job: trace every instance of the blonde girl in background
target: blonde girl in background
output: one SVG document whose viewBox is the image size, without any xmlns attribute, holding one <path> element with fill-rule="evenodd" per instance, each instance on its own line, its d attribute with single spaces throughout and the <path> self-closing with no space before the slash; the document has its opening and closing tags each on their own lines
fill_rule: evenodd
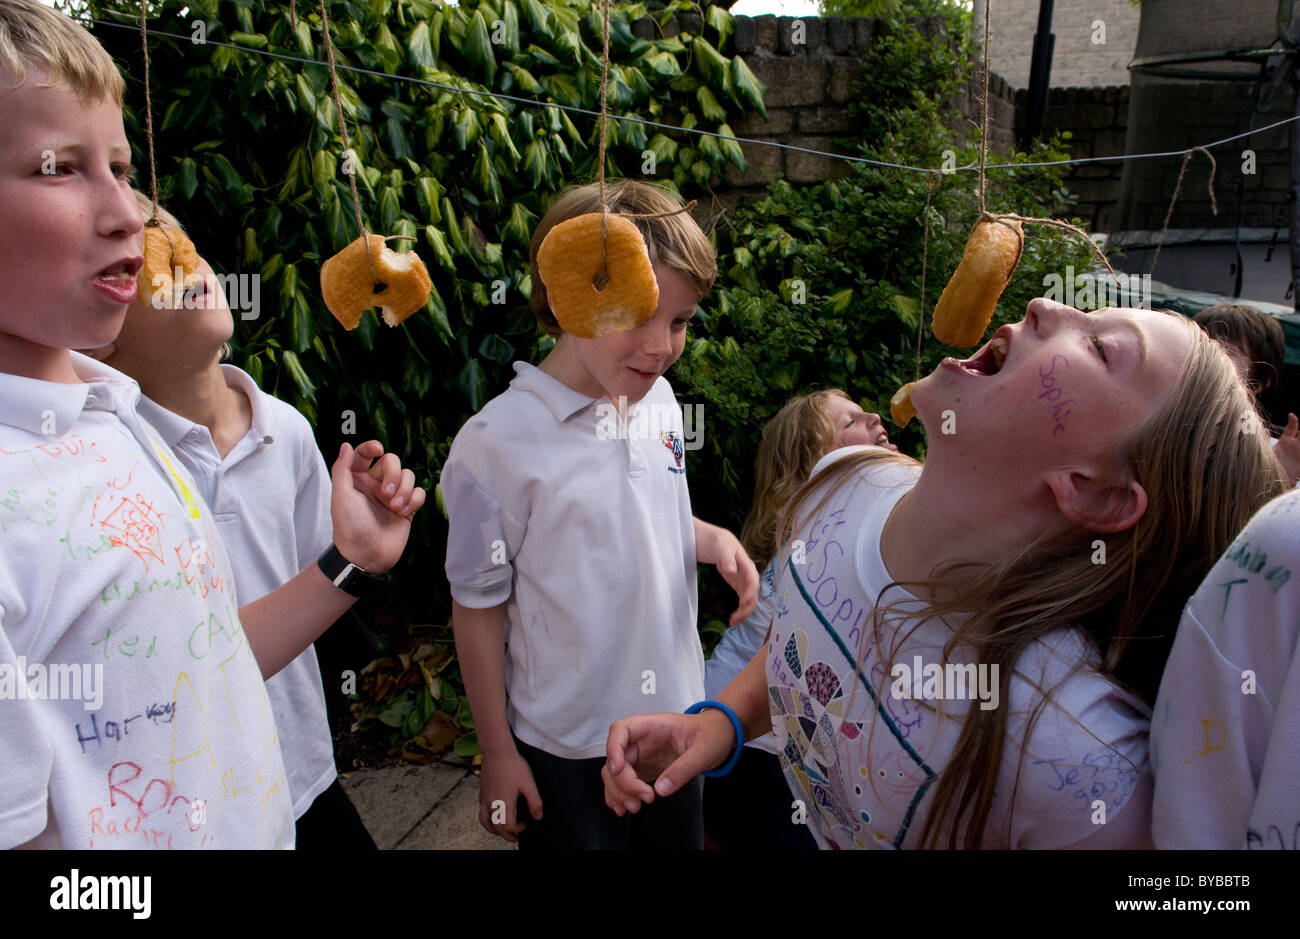
<svg viewBox="0 0 1300 939">
<path fill-rule="evenodd" d="M 780 514 L 809 477 L 815 464 L 828 453 L 845 446 L 873 445 L 897 452 L 877 414 L 866 412 L 840 389 L 817 390 L 791 399 L 765 425 L 755 461 L 755 487 L 753 504 L 741 533 L 741 544 L 762 571 L 757 610 L 743 621 L 728 629 L 706 664 L 705 696 L 714 697 L 744 668 L 764 644 L 775 610 L 779 569 L 777 532 Z M 769 732 L 747 744 L 734 771 L 726 777 L 705 780 L 704 806 L 706 833 L 713 845 L 730 851 L 757 848 L 813 849 L 817 846 L 806 825 L 792 824 L 791 797 L 780 767 L 773 736 Z"/>
</svg>

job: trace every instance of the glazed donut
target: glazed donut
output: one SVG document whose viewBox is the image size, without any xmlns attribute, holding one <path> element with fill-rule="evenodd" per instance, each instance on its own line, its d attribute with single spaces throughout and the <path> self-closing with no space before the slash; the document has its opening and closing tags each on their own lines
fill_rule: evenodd
<svg viewBox="0 0 1300 939">
<path fill-rule="evenodd" d="M 1008 283 L 1020 258 L 1024 240 L 1022 227 L 1017 220 L 993 221 L 985 219 L 977 223 L 965 246 L 962 259 L 940 297 L 932 316 L 932 332 L 937 339 L 950 345 L 965 348 L 977 345 L 991 320 L 997 302 Z"/>
<path fill-rule="evenodd" d="M 427 302 L 432 286 L 430 277 L 423 262 L 415 252 L 399 253 L 387 248 L 383 235 L 371 234 L 359 237 L 323 264 L 321 270 L 322 296 L 331 314 L 349 331 L 357 327 L 364 312 L 373 306 L 379 306 L 385 323 L 394 327 L 422 308 Z M 373 261 L 373 270 L 366 254 L 368 247 Z"/>
<path fill-rule="evenodd" d="M 893 395 L 890 402 L 890 411 L 891 417 L 900 429 L 905 427 L 917 414 L 910 398 L 910 392 L 915 382 L 908 382 Z"/>
<path fill-rule="evenodd" d="M 149 225 L 144 228 L 143 266 L 137 278 L 137 299 L 139 303 L 177 310 L 182 306 L 185 291 L 198 281 L 199 256 L 191 240 L 182 232 L 157 225 Z M 177 267 L 182 271 L 182 283 L 176 284 L 175 277 Z"/>
<path fill-rule="evenodd" d="M 630 330 L 651 318 L 658 305 L 659 291 L 643 237 L 634 223 L 618 215 L 609 215 L 606 248 L 608 282 L 601 289 L 594 284 L 601 265 L 602 213 L 589 213 L 563 221 L 548 232 L 537 252 L 537 266 L 553 313 L 564 332 L 584 338 L 597 338 L 609 332 Z"/>
</svg>

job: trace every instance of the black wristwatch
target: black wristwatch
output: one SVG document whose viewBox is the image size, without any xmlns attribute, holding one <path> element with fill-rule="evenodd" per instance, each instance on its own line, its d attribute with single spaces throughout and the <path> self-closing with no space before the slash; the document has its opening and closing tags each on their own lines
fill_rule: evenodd
<svg viewBox="0 0 1300 939">
<path fill-rule="evenodd" d="M 316 562 L 323 573 L 336 587 L 358 598 L 366 598 L 376 595 L 388 581 L 387 574 L 373 574 L 350 562 L 342 556 L 334 544 L 329 547 Z"/>
</svg>

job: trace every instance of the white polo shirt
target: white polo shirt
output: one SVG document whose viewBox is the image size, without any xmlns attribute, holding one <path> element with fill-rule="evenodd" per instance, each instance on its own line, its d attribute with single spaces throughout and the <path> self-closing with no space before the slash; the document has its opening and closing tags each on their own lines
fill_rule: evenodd
<svg viewBox="0 0 1300 939">
<path fill-rule="evenodd" d="M 683 456 L 681 412 L 668 381 L 659 379 L 621 428 L 611 403 L 582 395 L 531 365 L 517 361 L 512 385 L 461 427 L 440 478 L 449 521 L 446 569 L 453 597 L 467 608 L 487 608 L 509 601 L 506 615 L 508 719 L 522 741 L 564 759 L 603 757 L 610 722 L 639 713 L 681 710 L 703 697 L 703 657 L 697 630 L 696 549 Z"/>
<path fill-rule="evenodd" d="M 139 385 L 111 368 L 74 353 L 73 363 L 85 384 L 60 384 L 0 374 L 0 755 L 0 848 L 264 848 L 293 846 L 293 817 L 276 728 L 262 676 L 239 621 L 230 565 L 217 525 L 191 475 L 136 412 Z M 61 672 L 57 690 L 49 679 Z"/>
<path fill-rule="evenodd" d="M 252 424 L 246 435 L 222 460 L 207 427 L 171 412 L 142 395 L 137 412 L 152 424 L 192 474 L 215 519 L 231 558 L 238 607 L 257 600 L 288 582 L 332 544 L 331 480 L 308 422 L 294 407 L 261 391 L 248 374 L 231 365 L 221 365 L 228 386 L 246 395 L 252 406 Z M 281 736 L 281 746 L 296 820 L 337 777 L 321 676 L 314 647 L 310 647 L 265 683 Z"/>
</svg>

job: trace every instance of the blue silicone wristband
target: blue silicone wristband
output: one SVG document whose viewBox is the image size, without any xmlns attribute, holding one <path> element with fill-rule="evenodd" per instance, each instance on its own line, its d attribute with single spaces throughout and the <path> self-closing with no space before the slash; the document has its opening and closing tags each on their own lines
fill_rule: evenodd
<svg viewBox="0 0 1300 939">
<path fill-rule="evenodd" d="M 732 752 L 726 762 L 717 768 L 703 772 L 703 776 L 709 778 L 715 778 L 724 776 L 731 772 L 738 763 L 744 743 L 744 734 L 740 720 L 733 710 L 725 704 L 712 700 L 704 700 L 691 705 L 684 713 L 688 715 L 696 714 L 705 709 L 710 708 L 720 710 L 731 720 L 736 736 L 736 741 Z"/>
</svg>

